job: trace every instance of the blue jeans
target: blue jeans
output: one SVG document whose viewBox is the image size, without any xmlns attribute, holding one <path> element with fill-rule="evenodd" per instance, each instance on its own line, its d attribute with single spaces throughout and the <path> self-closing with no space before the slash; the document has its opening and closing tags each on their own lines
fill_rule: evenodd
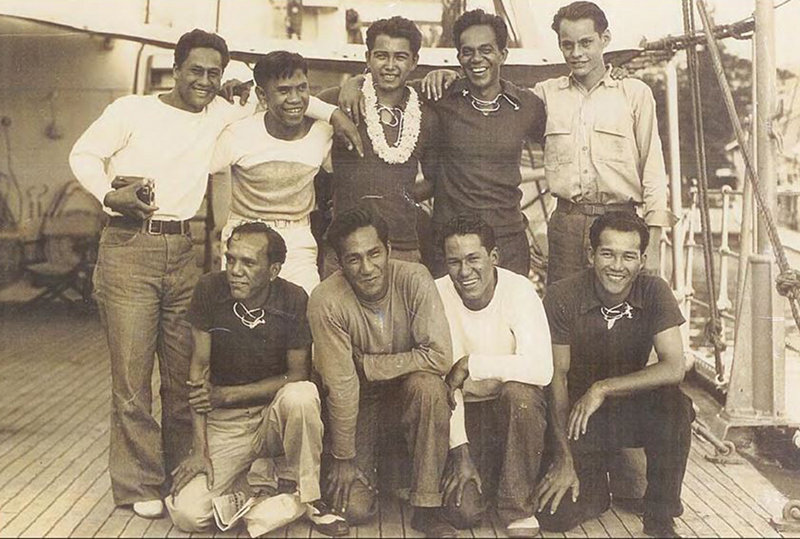
<svg viewBox="0 0 800 539">
<path fill-rule="evenodd" d="M 112 383 L 111 431 L 109 468 L 115 504 L 122 505 L 160 498 L 168 474 L 188 453 L 191 447 L 192 429 L 186 384 L 192 347 L 191 330 L 184 317 L 200 272 L 193 255 L 191 238 L 187 235 L 149 235 L 138 230 L 110 225 L 103 231 L 94 276 L 95 294 L 109 346 Z M 152 415 L 151 381 L 156 352 L 161 380 L 162 417 L 160 426 Z"/>
</svg>

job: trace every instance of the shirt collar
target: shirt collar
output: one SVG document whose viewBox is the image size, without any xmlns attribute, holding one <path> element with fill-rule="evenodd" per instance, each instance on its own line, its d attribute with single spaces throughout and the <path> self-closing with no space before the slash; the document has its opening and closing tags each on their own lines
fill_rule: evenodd
<svg viewBox="0 0 800 539">
<path fill-rule="evenodd" d="M 604 84 L 608 87 L 615 87 L 619 86 L 619 80 L 615 79 L 610 75 L 613 68 L 612 64 L 608 64 L 604 75 L 600 82 L 596 85 Z M 558 88 L 563 90 L 569 88 L 575 81 L 571 74 L 569 75 L 560 77 L 558 83 Z"/>
<path fill-rule="evenodd" d="M 589 268 L 585 272 L 581 289 L 580 313 L 584 314 L 603 305 L 596 293 L 595 284 L 596 277 L 593 269 Z M 643 304 L 642 275 L 640 274 L 634 281 L 628 296 L 625 300 L 634 308 L 643 309 Z"/>
</svg>

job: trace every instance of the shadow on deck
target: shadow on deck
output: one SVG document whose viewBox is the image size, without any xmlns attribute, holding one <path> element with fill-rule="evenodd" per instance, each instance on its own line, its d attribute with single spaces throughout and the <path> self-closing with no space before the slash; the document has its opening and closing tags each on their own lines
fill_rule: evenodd
<svg viewBox="0 0 800 539">
<path fill-rule="evenodd" d="M 0 307 L 0 510 L 0 537 L 188 537 L 174 527 L 168 518 L 150 521 L 137 517 L 128 509 L 114 507 L 107 468 L 109 435 L 108 428 L 110 384 L 106 343 L 95 315 L 54 308 L 50 311 L 13 313 Z M 677 521 L 680 534 L 689 537 L 800 537 L 776 532 L 769 523 L 770 517 L 779 515 L 785 498 L 749 464 L 716 465 L 703 458 L 712 449 L 695 437 L 683 491 L 685 514 Z M 565 534 L 545 534 L 544 537 L 641 537 L 641 517 L 614 507 L 601 516 Z M 380 515 L 370 525 L 352 529 L 353 537 L 422 537 L 410 527 L 410 511 L 394 498 L 382 499 Z M 269 537 L 318 537 L 304 519 L 271 533 Z M 461 532 L 463 537 L 504 537 L 502 527 L 488 519 L 480 527 Z M 248 537 L 244 527 L 226 533 L 217 532 L 214 537 Z"/>
</svg>

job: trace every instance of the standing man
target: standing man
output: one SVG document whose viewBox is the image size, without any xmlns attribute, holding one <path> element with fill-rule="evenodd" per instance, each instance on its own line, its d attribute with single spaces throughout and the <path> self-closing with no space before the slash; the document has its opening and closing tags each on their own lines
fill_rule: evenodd
<svg viewBox="0 0 800 539">
<path fill-rule="evenodd" d="M 327 513 L 325 523 L 319 521 L 326 509 L 315 501 L 320 499 L 319 479 L 323 429 L 319 396 L 315 385 L 309 381 L 311 337 L 306 318 L 307 296 L 301 288 L 277 276 L 287 255 L 286 243 L 278 233 L 263 223 L 247 223 L 237 226 L 228 240 L 226 271 L 203 275 L 196 288 L 186 318 L 191 325 L 194 345 L 190 367 L 190 399 L 194 429 L 192 452 L 173 473 L 172 495 L 166 499 L 171 518 L 182 531 L 201 532 L 213 523 L 212 499 L 231 489 L 236 481 L 246 475 L 253 461 L 260 456 L 283 457 L 284 466 L 278 466 L 279 489 L 295 496 L 299 504 L 308 504 L 320 531 L 329 535 L 347 534 L 348 528 L 343 518 Z"/>
<path fill-rule="evenodd" d="M 314 178 L 322 166 L 330 169 L 329 159 L 333 130 L 327 122 L 312 119 L 305 116 L 310 100 L 307 63 L 301 55 L 284 51 L 274 51 L 259 59 L 254 69 L 255 91 L 259 101 L 267 110 L 264 114 L 252 115 L 228 127 L 221 135 L 210 167 L 214 173 L 231 167 L 232 198 L 229 218 L 222 232 L 222 242 L 226 241 L 234 227 L 246 221 L 260 220 L 281 231 L 288 246 L 288 257 L 282 270 L 284 278 L 303 287 L 309 294 L 319 282 L 316 241 L 311 233 L 310 214 L 315 207 Z"/>
<path fill-rule="evenodd" d="M 456 505 L 454 522 L 460 527 L 475 526 L 483 503 L 474 504 L 462 494 L 470 480 L 478 486 L 491 482 L 497 511 L 510 537 L 531 537 L 540 531 L 532 495 L 538 478 L 546 428 L 546 399 L 544 387 L 550 383 L 553 371 L 550 338 L 546 316 L 535 287 L 527 278 L 497 266 L 498 256 L 493 230 L 479 218 L 460 216 L 450 221 L 443 231 L 445 260 L 449 275 L 435 281 L 449 322 L 453 344 L 453 359 L 458 358 L 445 379 L 454 411 L 450 422 L 450 455 L 444 481 L 447 506 Z M 473 461 L 473 456 L 479 464 L 480 476 Z"/>
<path fill-rule="evenodd" d="M 640 80 L 632 78 L 617 80 L 611 76 L 611 68 L 604 64 L 603 53 L 611 38 L 605 13 L 595 3 L 578 1 L 558 9 L 551 26 L 558 36 L 560 48 L 571 74 L 537 84 L 533 91 L 545 102 L 547 117 L 544 154 L 545 174 L 551 192 L 559 200 L 548 225 L 549 256 L 547 282 L 553 283 L 585 268 L 590 226 L 597 217 L 608 211 L 640 211 L 649 227 L 650 235 L 646 269 L 656 274 L 659 264 L 659 243 L 662 229 L 673 225 L 676 220 L 667 205 L 667 183 L 654 101 L 650 88 Z"/>
<path fill-rule="evenodd" d="M 416 67 L 422 38 L 421 32 L 411 20 L 396 16 L 374 22 L 366 32 L 366 60 L 368 73 L 363 79 L 364 115 L 358 126 L 365 152 L 363 158 L 357 158 L 341 144 L 335 143 L 332 151 L 333 171 L 333 217 L 357 206 L 365 206 L 384 217 L 388 224 L 392 258 L 415 262 L 421 262 L 420 244 L 417 234 L 417 196 L 415 183 L 420 162 L 427 178 L 435 172 L 432 145 L 435 134 L 436 114 L 422 103 L 417 89 L 406 85 L 407 78 Z M 338 269 L 335 252 L 327 248 L 325 256 L 323 275 L 328 276 Z M 341 88 L 332 88 L 319 93 L 320 99 L 337 104 Z"/>
<path fill-rule="evenodd" d="M 151 519 L 163 514 L 162 496 L 168 474 L 189 453 L 191 432 L 187 385 L 192 335 L 183 318 L 199 274 L 189 234 L 189 219 L 195 215 L 204 197 L 213 147 L 225 126 L 253 112 L 249 109 L 232 105 L 217 95 L 223 71 L 230 58 L 225 41 L 219 36 L 196 29 L 183 35 L 176 44 L 174 68 L 175 87 L 166 94 L 148 96 L 132 95 L 115 100 L 77 141 L 70 155 L 71 169 L 82 185 L 100 201 L 111 218 L 102 236 L 94 278 L 96 298 L 109 343 L 113 395 L 109 465 L 114 500 L 117 505 L 131 505 L 138 515 Z M 161 378 L 162 417 L 161 426 L 152 416 L 151 376 L 157 351 Z M 339 111 L 331 116 L 346 126 Z M 143 187 L 155 194 L 152 203 Z"/>
<path fill-rule="evenodd" d="M 540 143 L 544 133 L 545 109 L 542 100 L 530 91 L 500 79 L 500 69 L 507 57 L 508 28 L 502 18 L 479 9 L 466 12 L 456 21 L 453 32 L 457 50 L 457 58 L 467 76 L 452 83 L 443 97 L 431 105 L 437 114 L 436 152 L 438 161 L 438 173 L 418 193 L 419 200 L 434 196 L 433 227 L 437 245 L 441 245 L 441 235 L 445 224 L 458 214 L 469 213 L 479 216 L 495 230 L 499 255 L 499 266 L 527 276 L 530 268 L 530 257 L 525 218 L 519 205 L 522 198 L 520 164 L 522 145 L 526 138 Z M 437 248 L 432 270 L 436 278 L 445 275 L 444 254 Z M 339 101 L 346 111 L 352 110 L 358 101 L 349 94 Z"/>
<path fill-rule="evenodd" d="M 692 401 L 677 387 L 684 375 L 683 346 L 679 327 L 684 321 L 668 283 L 657 277 L 642 274 L 650 235 L 647 224 L 632 212 L 609 212 L 596 219 L 590 229 L 590 268 L 549 286 L 544 302 L 552 334 L 554 366 L 550 415 L 554 457 L 535 494 L 542 528 L 551 531 L 566 531 L 591 518 L 597 517 L 610 506 L 608 467 L 611 453 L 621 447 L 644 447 L 647 460 L 647 488 L 644 498 L 644 533 L 658 537 L 675 537 L 673 517 L 682 514 L 680 495 L 691 443 Z M 646 365 L 653 347 L 659 360 L 654 364 Z"/>
<path fill-rule="evenodd" d="M 441 519 L 442 494 L 440 484 L 448 451 L 449 411 L 444 377 L 451 364 L 451 343 L 443 306 L 429 272 L 422 265 L 390 259 L 387 225 L 382 218 L 361 207 L 337 215 L 327 231 L 327 240 L 336 251 L 341 269 L 322 282 L 311 295 L 308 308 L 308 317 L 315 345 L 314 366 L 321 375 L 327 394 L 327 412 L 332 444 L 332 463 L 328 472 L 326 492 L 334 509 L 343 513 L 352 525 L 364 521 L 375 515 L 379 455 L 398 444 L 401 431 L 412 463 L 410 474 L 410 504 L 415 508 L 411 526 L 430 537 L 455 537 L 455 530 Z"/>
</svg>

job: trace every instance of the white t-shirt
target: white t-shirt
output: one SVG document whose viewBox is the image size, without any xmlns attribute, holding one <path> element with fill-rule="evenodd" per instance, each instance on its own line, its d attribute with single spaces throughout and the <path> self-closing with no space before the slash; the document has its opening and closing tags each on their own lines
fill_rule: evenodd
<svg viewBox="0 0 800 539">
<path fill-rule="evenodd" d="M 498 267 L 497 272 L 497 283 L 492 300 L 486 307 L 478 311 L 473 311 L 465 307 L 449 276 L 445 276 L 435 281 L 443 302 L 450 327 L 453 346 L 453 362 L 457 361 L 468 354 L 470 376 L 464 384 L 463 399 L 470 401 L 488 400 L 498 395 L 503 383 L 511 381 L 546 387 L 551 381 L 553 372 L 553 362 L 549 327 L 543 306 L 533 284 L 525 277 Z M 464 410 L 461 395 L 457 394 L 458 404 L 451 417 L 450 438 L 450 448 L 468 442 L 464 424 Z"/>
<path fill-rule="evenodd" d="M 232 191 L 231 214 L 244 219 L 283 220 L 297 220 L 305 217 L 313 210 L 315 201 L 314 178 L 321 167 L 331 172 L 330 158 L 333 130 L 329 123 L 315 120 L 304 137 L 296 140 L 283 140 L 270 135 L 265 127 L 263 114 L 256 114 L 233 124 L 223 131 L 215 150 L 211 165 L 212 172 L 218 172 L 231 166 Z"/>
<path fill-rule="evenodd" d="M 200 112 L 189 112 L 164 103 L 158 96 L 129 95 L 118 99 L 109 105 L 100 117 L 92 123 L 75 144 L 70 155 L 70 167 L 80 183 L 101 202 L 111 188 L 111 180 L 118 175 L 137 176 L 154 179 L 155 204 L 160 208 L 152 218 L 163 220 L 184 220 L 193 217 L 199 208 L 205 193 L 211 158 L 216 141 L 223 129 L 236 120 L 253 115 L 254 106 L 233 105 L 218 96 Z M 327 119 L 335 109 L 312 98 L 309 116 Z"/>
</svg>

